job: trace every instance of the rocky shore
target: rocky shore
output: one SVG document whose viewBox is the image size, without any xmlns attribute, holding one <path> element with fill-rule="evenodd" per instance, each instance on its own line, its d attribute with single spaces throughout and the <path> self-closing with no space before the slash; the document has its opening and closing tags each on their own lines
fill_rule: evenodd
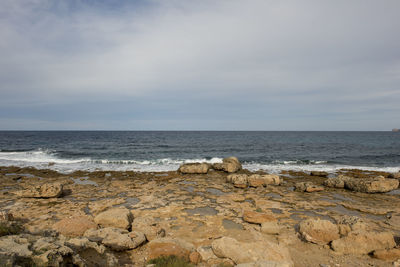
<svg viewBox="0 0 400 267">
<path fill-rule="evenodd" d="M 0 167 L 0 266 L 146 266 L 150 260 L 163 256 L 174 255 L 198 266 L 240 266 L 244 267 L 285 266 L 400 266 L 400 208 L 397 204 L 400 197 L 399 181 L 400 173 L 383 173 L 355 170 L 342 170 L 332 174 L 321 172 L 310 173 L 286 171 L 279 175 L 243 170 L 237 158 L 231 157 L 218 164 L 187 164 L 180 167 L 178 171 L 157 173 L 119 172 L 76 172 L 66 175 L 50 170 L 39 170 L 31 168 Z"/>
</svg>

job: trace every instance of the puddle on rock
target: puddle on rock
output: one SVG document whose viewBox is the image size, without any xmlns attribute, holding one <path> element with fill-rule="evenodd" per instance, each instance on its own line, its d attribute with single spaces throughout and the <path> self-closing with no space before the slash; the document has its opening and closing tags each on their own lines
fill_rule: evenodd
<svg viewBox="0 0 400 267">
<path fill-rule="evenodd" d="M 7 176 L 20 176 L 28 178 L 33 178 L 37 176 L 27 173 L 8 173 L 4 175 Z M 39 177 L 38 177 L 36 178 L 43 179 Z"/>
<path fill-rule="evenodd" d="M 218 189 L 214 188 L 207 188 L 206 191 L 207 192 L 213 195 L 220 196 L 224 195 L 225 193 L 222 191 Z"/>
<path fill-rule="evenodd" d="M 354 200 L 352 198 L 348 197 L 342 195 L 337 193 L 333 193 L 332 196 L 336 199 L 344 201 L 354 202 Z"/>
<path fill-rule="evenodd" d="M 191 215 L 195 215 L 197 214 L 205 216 L 209 216 L 218 214 L 218 212 L 215 208 L 209 207 L 196 207 L 198 208 L 188 209 L 184 209 L 185 212 Z"/>
<path fill-rule="evenodd" d="M 179 184 L 192 185 L 196 185 L 197 183 L 198 182 L 190 181 L 183 181 Z"/>
<path fill-rule="evenodd" d="M 232 221 L 227 219 L 223 219 L 222 223 L 223 227 L 227 230 L 237 229 L 238 230 L 242 230 L 244 229 L 242 225 L 238 223 L 236 223 Z"/>
<path fill-rule="evenodd" d="M 194 191 L 194 187 L 192 186 L 189 186 L 185 187 L 182 189 L 191 193 L 195 192 Z"/>
<path fill-rule="evenodd" d="M 388 195 L 400 195 L 400 189 L 395 189 L 397 190 L 392 190 L 392 191 L 385 193 Z"/>
</svg>

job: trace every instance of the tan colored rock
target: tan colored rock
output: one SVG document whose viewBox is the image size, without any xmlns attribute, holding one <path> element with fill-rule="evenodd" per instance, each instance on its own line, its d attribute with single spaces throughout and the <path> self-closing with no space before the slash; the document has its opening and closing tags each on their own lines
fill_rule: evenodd
<svg viewBox="0 0 400 267">
<path fill-rule="evenodd" d="M 118 208 L 112 208 L 101 213 L 97 215 L 94 219 L 95 223 L 103 227 L 112 227 L 124 229 L 129 229 L 131 226 L 133 220 L 133 216 L 131 212 L 126 208 L 125 207 L 122 207 Z"/>
<path fill-rule="evenodd" d="M 90 229 L 85 232 L 84 236 L 88 238 L 91 242 L 99 242 L 113 250 L 118 251 L 133 249 L 143 244 L 146 240 L 145 236 L 143 233 L 135 231 L 131 232 L 119 228 L 115 228 L 107 227 L 108 228 L 94 229 Z"/>
<path fill-rule="evenodd" d="M 158 222 L 157 222 L 151 217 L 138 217 L 137 219 L 136 217 L 132 223 L 132 230 L 137 230 L 135 231 L 143 232 L 145 235 L 147 240 L 150 241 L 154 239 L 165 237 L 165 230 L 160 226 Z"/>
<path fill-rule="evenodd" d="M 206 163 L 188 163 L 181 165 L 177 171 L 183 174 L 207 174 L 210 168 L 210 165 Z"/>
<path fill-rule="evenodd" d="M 270 174 L 261 175 L 259 174 L 253 174 L 248 177 L 248 182 L 250 186 L 255 187 L 270 185 L 279 185 L 280 183 L 280 178 L 278 175 Z"/>
<path fill-rule="evenodd" d="M 310 173 L 310 177 L 311 176 L 327 177 L 328 175 L 328 173 L 323 171 L 311 171 Z"/>
<path fill-rule="evenodd" d="M 351 232 L 345 237 L 332 241 L 331 245 L 332 249 L 339 253 L 348 254 L 367 254 L 372 252 L 376 250 L 388 249 L 392 248 L 396 245 L 394 239 L 393 234 L 389 232 L 383 232 L 361 231 L 355 231 Z"/>
<path fill-rule="evenodd" d="M 266 241 L 257 241 L 249 243 L 240 242 L 233 238 L 229 237 L 223 237 L 213 241 L 212 244 L 212 248 L 216 256 L 222 258 L 229 258 L 236 264 L 246 263 L 260 261 L 260 260 L 273 261 L 281 263 L 287 263 L 291 266 L 294 266 L 287 248 L 281 245 Z"/>
<path fill-rule="evenodd" d="M 261 224 L 267 222 L 276 221 L 276 218 L 271 214 L 264 213 L 260 212 L 251 211 L 249 210 L 245 210 L 243 214 L 243 220 L 247 222 L 257 224 Z"/>
<path fill-rule="evenodd" d="M 74 237 L 83 236 L 84 233 L 89 229 L 95 229 L 97 228 L 97 224 L 95 223 L 91 217 L 85 216 L 79 215 L 81 216 L 75 216 L 68 218 L 63 219 L 53 225 L 53 229 L 60 233 L 61 234 L 68 237 Z"/>
<path fill-rule="evenodd" d="M 183 240 L 178 239 L 166 238 L 156 239 L 149 242 L 147 246 L 149 253 L 148 258 L 149 260 L 163 256 L 175 256 L 189 260 L 190 253 L 195 250 L 193 245 Z"/>
<path fill-rule="evenodd" d="M 242 169 L 242 166 L 239 160 L 235 157 L 229 157 L 223 159 L 223 163 L 216 163 L 212 165 L 213 169 L 230 173 L 234 173 Z"/>
<path fill-rule="evenodd" d="M 211 246 L 202 246 L 197 248 L 197 252 L 200 254 L 203 261 L 208 261 L 208 260 L 217 258 L 213 251 Z"/>
<path fill-rule="evenodd" d="M 396 172 L 398 173 L 393 173 L 389 174 L 388 178 L 399 179 L 400 179 L 400 172 Z"/>
<path fill-rule="evenodd" d="M 248 177 L 248 185 L 251 187 L 262 187 L 266 185 L 264 180 L 263 179 L 262 180 L 260 175 L 252 175 Z"/>
<path fill-rule="evenodd" d="M 0 222 L 3 221 L 13 221 L 14 219 L 14 218 L 13 214 L 8 211 L 0 211 Z"/>
<path fill-rule="evenodd" d="M 228 175 L 226 181 L 232 183 L 235 187 L 242 188 L 246 188 L 248 184 L 248 176 L 245 174 L 230 174 L 232 175 Z"/>
<path fill-rule="evenodd" d="M 189 257 L 189 261 L 192 263 L 197 265 L 197 264 L 201 262 L 201 256 L 199 252 L 195 251 L 194 251 L 190 253 Z"/>
<path fill-rule="evenodd" d="M 339 232 L 341 236 L 345 236 L 346 235 L 352 231 L 355 231 L 366 230 L 367 226 L 367 224 L 360 218 L 356 216 L 352 216 L 344 215 L 337 221 L 337 224 L 339 228 Z"/>
<path fill-rule="evenodd" d="M 236 265 L 236 267 L 290 267 L 292 266 L 291 263 L 284 263 L 272 261 L 255 261 L 257 262 L 248 263 L 244 263 Z"/>
<path fill-rule="evenodd" d="M 261 232 L 267 234 L 276 235 L 280 233 L 280 228 L 277 222 L 275 221 L 271 221 L 267 222 L 263 222 L 261 225 Z"/>
<path fill-rule="evenodd" d="M 339 188 L 344 188 L 345 186 L 345 181 L 346 181 L 353 178 L 346 176 L 340 175 L 334 178 L 328 178 L 328 179 L 324 181 L 324 185 L 328 187 Z"/>
<path fill-rule="evenodd" d="M 396 179 L 386 179 L 382 176 L 379 176 L 374 178 L 356 179 L 350 179 L 345 182 L 345 188 L 352 190 L 352 191 L 368 193 L 382 193 L 391 191 L 398 188 L 400 182 Z"/>
<path fill-rule="evenodd" d="M 298 191 L 303 192 L 307 192 L 311 193 L 312 192 L 316 192 L 323 191 L 324 189 L 324 187 L 316 185 L 310 182 L 300 182 L 295 184 L 295 190 Z"/>
<path fill-rule="evenodd" d="M 308 241 L 314 243 L 321 245 L 325 245 L 332 241 L 340 238 L 338 226 L 327 220 L 313 219 L 308 219 L 303 221 L 299 225 L 299 231 L 303 238 Z"/>
<path fill-rule="evenodd" d="M 46 183 L 46 184 L 35 186 L 31 188 L 19 191 L 16 193 L 19 197 L 28 198 L 56 198 L 61 196 L 63 192 L 63 185 L 60 183 Z"/>
<path fill-rule="evenodd" d="M 373 253 L 373 257 L 379 259 L 392 262 L 400 259 L 400 248 L 392 248 L 394 249 L 389 249 L 375 250 Z"/>
</svg>

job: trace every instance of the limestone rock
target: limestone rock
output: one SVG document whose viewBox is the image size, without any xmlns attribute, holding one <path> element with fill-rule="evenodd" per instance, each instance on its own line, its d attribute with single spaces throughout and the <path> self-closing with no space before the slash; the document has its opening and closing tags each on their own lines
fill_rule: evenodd
<svg viewBox="0 0 400 267">
<path fill-rule="evenodd" d="M 353 191 L 359 192 L 370 193 L 379 193 L 388 192 L 398 188 L 400 182 L 396 179 L 386 179 L 382 176 L 380 176 L 375 178 L 357 179 L 350 179 L 345 182 L 345 187 Z"/>
<path fill-rule="evenodd" d="M 285 262 L 284 263 L 272 261 L 255 261 L 257 262 L 248 263 L 244 263 L 236 265 L 236 267 L 290 267 L 292 266 L 291 263 Z"/>
<path fill-rule="evenodd" d="M 33 249 L 35 255 L 32 258 L 35 264 L 39 266 L 61 266 L 65 263 L 66 259 L 72 256 L 74 252 L 72 249 L 65 245 L 63 240 L 56 239 L 52 237 L 42 237 L 35 242 L 32 246 L 32 251 Z"/>
<path fill-rule="evenodd" d="M 22 237 L 17 235 L 12 235 L 10 236 L 6 236 L 0 237 L 0 252 L 6 253 L 9 255 L 14 255 L 14 257 L 23 258 L 27 258 L 31 256 L 33 252 L 29 250 L 30 243 L 27 238 Z"/>
<path fill-rule="evenodd" d="M 330 241 L 335 240 L 340 238 L 338 226 L 327 220 L 312 219 L 308 219 L 303 221 L 299 223 L 299 231 L 303 238 L 308 241 L 314 243 L 321 245 L 328 244 Z"/>
<path fill-rule="evenodd" d="M 149 217 L 137 217 L 139 218 L 135 218 L 132 224 L 132 228 L 133 230 L 141 232 L 145 234 L 147 240 L 150 241 L 154 239 L 159 238 L 165 237 L 165 231 L 153 218 Z"/>
<path fill-rule="evenodd" d="M 316 185 L 310 182 L 300 182 L 295 184 L 295 189 L 296 191 L 305 192 L 316 192 L 323 191 L 324 189 L 324 187 Z"/>
<path fill-rule="evenodd" d="M 235 262 L 235 264 L 254 262 L 263 260 L 268 261 L 273 261 L 285 264 L 288 264 L 288 266 L 294 266 L 290 256 L 289 252 L 287 248 L 277 244 L 271 242 L 265 241 L 257 241 L 249 243 L 240 242 L 230 237 L 223 237 L 213 241 L 212 246 L 215 255 L 221 258 L 228 258 Z"/>
<path fill-rule="evenodd" d="M 91 249 L 95 250 L 96 252 L 100 254 L 104 254 L 106 249 L 105 248 L 103 245 L 100 245 L 95 242 L 91 242 L 88 238 L 84 237 L 81 237 L 77 238 L 72 238 L 65 242 L 65 244 L 69 247 L 70 247 L 75 251 L 77 252 L 86 250 Z"/>
<path fill-rule="evenodd" d="M 235 187 L 242 188 L 246 188 L 248 183 L 248 176 L 245 174 L 232 174 L 227 176 L 227 182 L 228 182 L 232 183 Z"/>
<path fill-rule="evenodd" d="M 392 249 L 387 249 L 377 250 L 373 252 L 373 257 L 379 259 L 392 262 L 400 259 L 400 248 L 394 248 Z"/>
<path fill-rule="evenodd" d="M 234 157 L 223 158 L 223 163 L 216 163 L 212 165 L 213 169 L 223 171 L 230 173 L 234 173 L 242 169 L 242 166 L 238 158 Z"/>
<path fill-rule="evenodd" d="M 14 218 L 13 214 L 8 211 L 0 211 L 0 222 L 3 221 L 13 221 L 14 219 Z"/>
<path fill-rule="evenodd" d="M 196 251 L 194 251 L 190 253 L 189 257 L 189 261 L 192 263 L 197 265 L 197 264 L 201 262 L 202 259 L 200 253 Z"/>
<path fill-rule="evenodd" d="M 356 216 L 352 216 L 344 215 L 338 220 L 337 219 L 337 224 L 339 228 L 340 236 L 344 236 L 351 232 L 351 231 L 355 231 L 366 230 L 367 226 L 365 222 L 360 218 Z"/>
<path fill-rule="evenodd" d="M 185 241 L 180 239 L 164 238 L 159 239 L 155 239 L 148 243 L 149 254 L 148 259 L 152 259 L 157 258 L 161 256 L 171 256 L 171 255 L 183 258 L 189 260 L 190 253 L 196 250 L 193 245 Z"/>
<path fill-rule="evenodd" d="M 262 233 L 269 234 L 273 235 L 281 233 L 280 232 L 280 228 L 277 222 L 275 221 L 270 221 L 268 222 L 263 222 L 261 225 L 261 230 L 260 230 Z"/>
<path fill-rule="evenodd" d="M 339 253 L 348 254 L 367 254 L 372 252 L 376 250 L 389 249 L 395 247 L 395 242 L 392 233 L 388 232 L 355 231 L 351 232 L 345 237 L 332 241 L 331 245 L 332 249 Z"/>
<path fill-rule="evenodd" d="M 398 188 L 400 182 L 396 179 L 387 179 L 382 176 L 371 178 L 354 178 L 341 175 L 335 178 L 328 178 L 323 184 L 329 187 L 341 188 L 345 188 L 354 191 L 358 192 L 371 193 L 382 193 L 391 191 Z"/>
<path fill-rule="evenodd" d="M 327 177 L 328 175 L 328 173 L 323 171 L 311 171 L 310 173 L 310 177 L 311 176 Z"/>
<path fill-rule="evenodd" d="M 208 261 L 208 260 L 217 258 L 214 253 L 211 246 L 202 246 L 197 248 L 197 252 L 200 254 L 203 261 Z"/>
<path fill-rule="evenodd" d="M 389 174 L 388 178 L 399 179 L 400 179 L 400 172 L 396 172 L 398 173 L 393 173 Z"/>
<path fill-rule="evenodd" d="M 68 218 L 63 219 L 53 225 L 53 229 L 60 233 L 61 234 L 68 237 L 75 237 L 82 236 L 85 232 L 86 230 L 91 229 L 95 229 L 98 227 L 97 226 L 91 218 L 87 216 L 77 215 L 79 216 L 75 216 Z"/>
<path fill-rule="evenodd" d="M 261 224 L 267 222 L 276 221 L 276 219 L 273 215 L 265 213 L 246 210 L 243 214 L 243 220 L 247 222 L 257 224 Z"/>
<path fill-rule="evenodd" d="M 206 163 L 188 163 L 181 165 L 177 171 L 183 174 L 207 174 L 210 168 L 210 165 Z"/>
<path fill-rule="evenodd" d="M 135 231 L 131 232 L 122 229 L 109 227 L 105 228 L 94 230 L 96 229 L 90 229 L 86 231 L 84 235 L 91 241 L 95 242 L 99 242 L 103 244 L 113 250 L 118 251 L 133 249 L 139 246 L 144 243 L 146 239 L 143 233 Z"/>
<path fill-rule="evenodd" d="M 112 208 L 101 213 L 97 215 L 94 219 L 95 223 L 102 226 L 103 227 L 112 227 L 124 229 L 129 229 L 131 226 L 133 220 L 133 216 L 132 213 L 126 208 L 123 207 L 119 208 Z"/>
<path fill-rule="evenodd" d="M 253 174 L 248 177 L 248 182 L 250 186 L 255 187 L 270 185 L 279 185 L 280 183 L 280 178 L 278 175 L 270 174 L 261 175 L 257 174 Z"/>
<path fill-rule="evenodd" d="M 46 184 L 35 186 L 35 187 L 19 191 L 16 193 L 19 197 L 28 198 L 56 198 L 61 196 L 63 191 L 63 185 L 60 183 L 51 183 L 53 184 L 46 183 Z"/>
</svg>

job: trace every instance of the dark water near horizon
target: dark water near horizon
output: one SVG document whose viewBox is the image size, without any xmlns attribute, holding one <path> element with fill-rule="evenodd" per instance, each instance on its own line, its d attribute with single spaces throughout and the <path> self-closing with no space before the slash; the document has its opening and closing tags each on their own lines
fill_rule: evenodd
<svg viewBox="0 0 400 267">
<path fill-rule="evenodd" d="M 395 171 L 400 170 L 400 132 L 324 132 L 268 131 L 264 132 L 226 131 L 85 131 L 0 131 L 0 166 L 33 166 L 39 168 L 47 168 L 50 163 L 54 163 L 50 168 L 64 172 L 68 172 L 76 170 L 123 170 L 156 171 L 175 170 L 183 162 L 219 162 L 226 156 L 236 156 L 244 163 L 244 167 L 253 170 L 263 169 L 273 172 L 290 169 L 297 170 L 319 170 L 334 171 L 340 168 L 359 168 L 376 170 Z"/>
</svg>

